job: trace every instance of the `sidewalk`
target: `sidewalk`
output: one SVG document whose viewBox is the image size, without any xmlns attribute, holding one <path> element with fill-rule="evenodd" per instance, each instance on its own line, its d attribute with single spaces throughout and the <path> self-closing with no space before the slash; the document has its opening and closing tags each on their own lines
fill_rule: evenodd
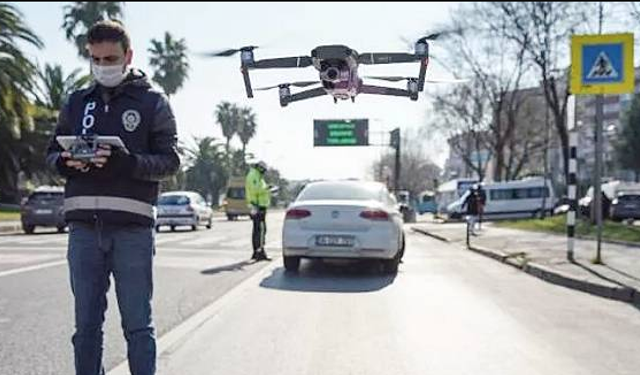
<svg viewBox="0 0 640 375">
<path fill-rule="evenodd" d="M 0 221 L 0 234 L 7 233 L 11 233 L 18 232 L 22 230 L 21 222 L 19 221 Z"/>
<path fill-rule="evenodd" d="M 608 243 L 601 243 L 603 265 L 595 265 L 590 262 L 596 255 L 596 242 L 589 240 L 575 240 L 575 262 L 567 261 L 567 237 L 545 233 L 499 228 L 489 223 L 483 223 L 482 231 L 478 231 L 478 236 L 471 236 L 469 249 L 510 265 L 549 282 L 604 297 L 640 305 L 640 247 Z M 436 238 L 440 240 L 466 247 L 466 223 L 451 223 L 423 222 L 411 226 L 413 230 Z"/>
</svg>

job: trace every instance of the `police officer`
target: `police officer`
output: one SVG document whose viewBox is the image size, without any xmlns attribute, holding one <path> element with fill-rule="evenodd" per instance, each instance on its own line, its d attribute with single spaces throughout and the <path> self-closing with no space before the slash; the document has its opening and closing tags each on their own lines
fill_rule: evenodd
<svg viewBox="0 0 640 375">
<path fill-rule="evenodd" d="M 266 213 L 267 209 L 270 205 L 270 199 L 271 199 L 269 187 L 264 178 L 267 169 L 266 164 L 262 161 L 258 161 L 251 164 L 250 169 L 246 177 L 245 186 L 245 194 L 247 203 L 251 208 L 251 216 L 253 224 L 252 237 L 253 252 L 252 259 L 257 260 L 271 260 L 267 256 L 264 247 L 266 232 Z"/>
<path fill-rule="evenodd" d="M 152 375 L 156 369 L 156 346 L 151 307 L 153 285 L 152 261 L 155 250 L 153 229 L 159 181 L 177 172 L 180 162 L 176 147 L 176 122 L 165 95 L 153 88 L 144 72 L 130 68 L 133 54 L 129 37 L 122 25 L 113 21 L 101 21 L 88 31 L 88 45 L 94 84 L 88 88 L 71 93 L 60 113 L 55 135 L 83 135 L 120 136 L 128 150 L 100 145 L 95 157 L 88 161 L 76 160 L 53 139 L 48 147 L 47 163 L 66 178 L 65 193 L 65 217 L 69 224 L 68 259 L 71 285 L 75 306 L 75 331 L 73 339 L 76 375 L 104 375 L 102 360 L 104 314 L 107 307 L 106 295 L 110 285 L 109 276 L 113 275 L 124 334 L 128 347 L 128 361 L 132 375 Z"/>
</svg>

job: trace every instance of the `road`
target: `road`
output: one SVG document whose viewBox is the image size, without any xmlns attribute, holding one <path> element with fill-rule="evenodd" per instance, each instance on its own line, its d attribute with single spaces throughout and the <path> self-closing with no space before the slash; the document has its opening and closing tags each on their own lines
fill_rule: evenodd
<svg viewBox="0 0 640 375">
<path fill-rule="evenodd" d="M 73 329 L 73 302 L 70 290 L 66 257 L 67 234 L 59 234 L 45 229 L 34 235 L 0 235 L 0 375 L 57 375 L 74 373 L 71 340 Z M 232 222 L 218 218 L 210 231 L 202 228 L 193 233 L 187 227 L 174 233 L 164 230 L 156 236 L 157 251 L 154 272 L 154 318 L 159 337 L 216 299 L 247 277 L 266 265 L 265 261 L 254 264 L 245 261 L 251 256 L 251 222 L 246 219 Z M 125 343 L 121 330 L 113 286 L 109 293 L 109 306 L 105 331 L 105 368 L 112 368 L 125 359 Z M 279 246 L 282 217 L 281 213 L 270 216 L 267 240 L 267 253 L 275 253 Z"/>
<path fill-rule="evenodd" d="M 304 262 L 298 275 L 284 273 L 280 260 L 249 265 L 241 263 L 249 253 L 249 222 L 216 222 L 210 231 L 159 234 L 157 238 L 155 313 L 161 341 L 178 331 L 173 328 L 193 319 L 194 312 L 215 309 L 200 325 L 176 338 L 159 353 L 159 375 L 245 374 L 286 375 L 315 374 L 439 374 L 636 374 L 640 364 L 640 312 L 632 306 L 552 285 L 474 253 L 407 231 L 407 252 L 397 277 L 381 275 L 376 264 L 355 264 Z M 41 235 L 46 244 L 36 242 L 37 236 L 0 237 L 0 272 L 34 264 L 55 265 L 0 277 L 0 374 L 71 374 L 71 303 L 66 266 L 53 263 L 64 259 L 64 235 Z M 123 360 L 124 349 L 115 308 L 107 318 L 106 368 L 112 369 Z M 277 255 L 282 215 L 270 215 L 268 245 L 271 255 Z M 8 260 L 18 261 L 30 256 L 34 263 L 9 264 Z M 119 374 L 117 368 L 108 375 Z"/>
</svg>

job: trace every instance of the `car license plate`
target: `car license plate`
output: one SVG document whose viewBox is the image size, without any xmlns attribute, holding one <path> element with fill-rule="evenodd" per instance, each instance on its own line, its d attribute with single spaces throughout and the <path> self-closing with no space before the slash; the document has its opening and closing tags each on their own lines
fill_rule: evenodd
<svg viewBox="0 0 640 375">
<path fill-rule="evenodd" d="M 50 209 L 38 209 L 34 212 L 37 214 L 45 215 L 46 214 L 51 214 L 54 212 Z"/>
<path fill-rule="evenodd" d="M 354 237 L 350 236 L 323 235 L 316 237 L 316 245 L 319 246 L 345 247 L 350 247 L 354 246 Z"/>
</svg>

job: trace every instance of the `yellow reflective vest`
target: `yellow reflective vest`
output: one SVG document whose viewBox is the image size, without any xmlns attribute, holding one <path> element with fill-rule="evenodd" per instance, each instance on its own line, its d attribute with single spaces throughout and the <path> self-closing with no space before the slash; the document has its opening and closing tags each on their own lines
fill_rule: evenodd
<svg viewBox="0 0 640 375">
<path fill-rule="evenodd" d="M 252 167 L 247 174 L 245 184 L 245 196 L 248 205 L 253 205 L 266 208 L 270 206 L 271 198 L 271 194 L 268 186 L 261 174 L 257 169 Z"/>
</svg>

